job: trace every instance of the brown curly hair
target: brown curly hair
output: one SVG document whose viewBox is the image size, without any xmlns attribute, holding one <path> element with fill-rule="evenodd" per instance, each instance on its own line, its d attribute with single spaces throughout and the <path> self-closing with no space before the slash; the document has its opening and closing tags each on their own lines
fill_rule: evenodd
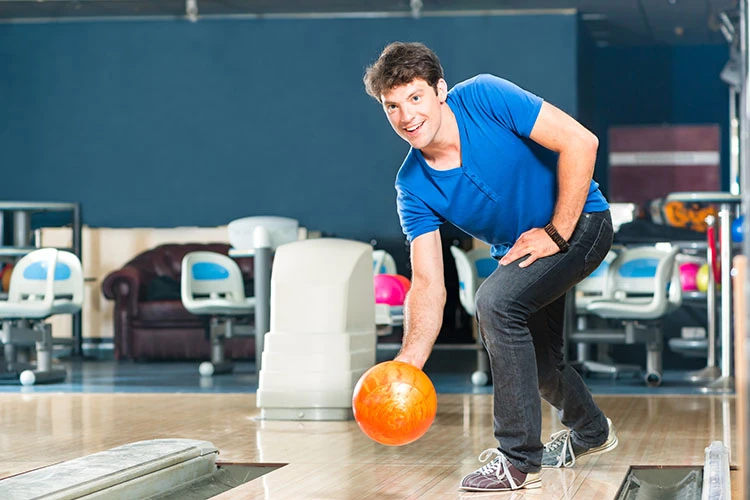
<svg viewBox="0 0 750 500">
<path fill-rule="evenodd" d="M 437 82 L 443 78 L 443 69 L 437 56 L 434 52 L 423 44 L 418 42 L 393 42 L 384 48 L 377 61 L 367 68 L 363 79 L 367 93 L 379 102 L 384 93 L 395 87 L 407 84 L 416 79 L 421 79 L 427 82 L 437 92 Z"/>
</svg>

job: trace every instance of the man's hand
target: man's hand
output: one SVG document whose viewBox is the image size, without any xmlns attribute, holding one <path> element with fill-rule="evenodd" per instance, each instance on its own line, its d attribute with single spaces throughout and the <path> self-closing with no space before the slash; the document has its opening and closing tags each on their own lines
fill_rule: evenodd
<svg viewBox="0 0 750 500">
<path fill-rule="evenodd" d="M 507 265 L 525 256 L 529 257 L 518 265 L 522 268 L 529 266 L 538 259 L 558 253 L 560 251 L 558 246 L 542 228 L 533 228 L 521 234 L 521 235 L 510 250 L 499 261 L 501 265 Z"/>
<path fill-rule="evenodd" d="M 420 369 L 422 369 L 425 363 L 417 361 L 417 359 L 426 359 L 427 356 L 429 356 L 429 352 L 424 355 L 418 356 L 418 358 L 415 358 L 406 353 L 402 351 L 394 358 L 394 361 L 398 361 L 410 364 Z"/>
</svg>

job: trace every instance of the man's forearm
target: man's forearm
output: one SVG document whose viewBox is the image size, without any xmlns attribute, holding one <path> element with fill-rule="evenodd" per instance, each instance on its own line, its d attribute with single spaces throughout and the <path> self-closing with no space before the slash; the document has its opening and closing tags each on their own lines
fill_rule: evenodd
<svg viewBox="0 0 750 500">
<path fill-rule="evenodd" d="M 583 209 L 589 191 L 596 158 L 596 140 L 582 143 L 579 147 L 561 152 L 558 161 L 558 198 L 553 217 L 551 222 L 564 239 L 570 239 Z"/>
<path fill-rule="evenodd" d="M 413 364 L 421 369 L 428 358 L 441 328 L 446 297 L 445 287 L 439 286 L 413 287 L 407 296 L 405 304 L 405 314 L 404 331 L 401 351 L 395 359 Z"/>
</svg>

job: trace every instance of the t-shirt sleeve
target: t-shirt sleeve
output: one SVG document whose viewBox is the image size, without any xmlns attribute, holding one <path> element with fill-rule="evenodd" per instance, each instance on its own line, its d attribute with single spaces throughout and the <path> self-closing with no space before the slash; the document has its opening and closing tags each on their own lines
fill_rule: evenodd
<svg viewBox="0 0 750 500">
<path fill-rule="evenodd" d="M 419 236 L 433 231 L 439 228 L 446 221 L 427 206 L 424 202 L 401 187 L 397 186 L 397 208 L 402 229 L 409 243 Z"/>
<path fill-rule="evenodd" d="M 542 106 L 543 99 L 507 80 L 491 75 L 484 75 L 476 76 L 473 95 L 479 108 L 503 125 L 523 137 L 529 137 Z"/>
</svg>

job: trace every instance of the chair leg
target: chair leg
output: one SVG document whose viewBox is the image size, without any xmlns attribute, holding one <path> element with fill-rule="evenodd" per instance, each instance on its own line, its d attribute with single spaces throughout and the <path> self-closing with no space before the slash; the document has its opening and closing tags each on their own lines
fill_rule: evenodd
<svg viewBox="0 0 750 500">
<path fill-rule="evenodd" d="M 14 345 L 6 343 L 3 346 L 3 362 L 0 368 L 0 379 L 12 379 L 16 377 L 18 372 L 15 369 L 16 359 L 16 349 Z"/>
<path fill-rule="evenodd" d="M 26 369 L 20 373 L 19 378 L 22 385 L 26 386 L 45 383 L 63 382 L 67 376 L 67 372 L 64 368 L 52 368 L 52 356 L 53 346 L 51 330 L 51 325 L 43 322 L 37 322 L 33 328 L 39 339 L 35 342 L 36 346 L 36 366 L 32 369 Z"/>
<path fill-rule="evenodd" d="M 51 328 L 49 324 L 43 323 L 39 323 L 35 328 L 40 334 L 40 340 L 36 341 L 36 360 L 37 370 L 43 372 L 50 371 L 52 366 L 52 343 Z"/>
<path fill-rule="evenodd" d="M 593 374 L 600 374 L 611 375 L 613 379 L 617 379 L 624 374 L 630 374 L 637 377 L 641 372 L 641 367 L 637 365 L 621 364 L 615 364 L 610 358 L 608 354 L 609 344 L 599 343 L 595 344 L 597 354 L 595 360 L 589 359 L 588 348 L 588 344 L 584 343 L 577 343 L 578 363 L 573 367 L 582 371 L 584 375 Z"/>
<path fill-rule="evenodd" d="M 662 378 L 662 353 L 663 349 L 662 344 L 662 340 L 660 338 L 647 342 L 647 359 L 645 381 L 649 386 L 654 387 L 660 385 Z"/>
<path fill-rule="evenodd" d="M 21 371 L 32 367 L 26 362 L 21 362 L 22 360 L 25 348 L 21 349 L 13 343 L 14 340 L 12 335 L 14 326 L 12 321 L 4 320 L 2 323 L 2 330 L 0 333 L 0 340 L 3 344 L 3 364 L 0 370 L 0 378 L 7 379 L 11 379 L 16 378 Z"/>
<path fill-rule="evenodd" d="M 620 371 L 616 366 L 612 364 L 589 360 L 585 360 L 581 362 L 584 372 L 589 373 L 599 373 L 612 375 L 616 379 Z"/>
<path fill-rule="evenodd" d="M 211 362 L 202 362 L 198 369 L 201 376 L 208 377 L 215 375 L 227 374 L 232 372 L 234 368 L 234 362 L 225 359 L 224 354 L 224 341 L 227 330 L 227 324 L 222 324 L 219 318 L 212 318 L 210 325 L 211 355 Z M 231 334 L 231 321 L 228 326 L 229 331 Z"/>
<path fill-rule="evenodd" d="M 478 386 L 484 386 L 488 384 L 490 377 L 489 356 L 480 339 L 477 342 L 477 370 L 472 373 L 471 380 L 473 385 Z"/>
<path fill-rule="evenodd" d="M 210 329 L 211 353 L 211 362 L 214 364 L 222 363 L 224 360 L 224 336 L 225 332 L 224 327 L 220 322 L 218 318 L 211 318 Z"/>
</svg>

